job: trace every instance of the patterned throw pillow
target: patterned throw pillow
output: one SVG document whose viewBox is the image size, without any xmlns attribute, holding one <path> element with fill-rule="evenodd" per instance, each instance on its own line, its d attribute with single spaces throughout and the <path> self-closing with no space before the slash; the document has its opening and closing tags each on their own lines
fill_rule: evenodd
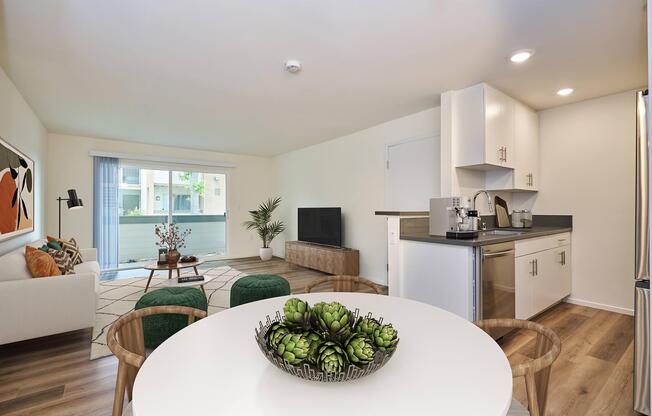
<svg viewBox="0 0 652 416">
<path fill-rule="evenodd" d="M 54 260 L 62 275 L 65 275 L 74 273 L 74 266 L 70 257 L 68 253 L 64 251 L 61 251 L 53 249 L 49 249 L 48 253 Z"/>
<path fill-rule="evenodd" d="M 57 276 L 61 274 L 61 273 L 54 260 L 49 254 L 30 246 L 25 246 L 25 256 L 27 267 L 33 277 L 42 277 Z"/>
<path fill-rule="evenodd" d="M 63 251 L 69 255 L 72 262 L 73 266 L 77 265 L 83 262 L 78 246 L 74 238 L 71 238 L 70 241 L 64 240 L 59 238 L 55 238 L 47 235 L 47 240 L 50 242 L 54 241 L 58 243 L 61 247 Z"/>
</svg>

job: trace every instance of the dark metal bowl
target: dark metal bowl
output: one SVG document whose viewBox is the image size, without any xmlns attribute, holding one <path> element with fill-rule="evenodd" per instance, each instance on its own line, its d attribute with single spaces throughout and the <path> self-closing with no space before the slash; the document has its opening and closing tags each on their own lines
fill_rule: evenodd
<svg viewBox="0 0 652 416">
<path fill-rule="evenodd" d="M 308 380 L 326 382 L 340 382 L 358 379 L 373 373 L 385 365 L 393 355 L 397 348 L 390 351 L 376 351 L 373 361 L 363 366 L 358 366 L 351 364 L 347 367 L 345 371 L 337 373 L 326 372 L 322 371 L 312 364 L 306 363 L 298 365 L 293 365 L 277 355 L 275 351 L 269 349 L 266 342 L 266 336 L 267 332 L 272 325 L 285 319 L 278 310 L 272 320 L 268 314 L 265 325 L 261 320 L 259 323 L 259 328 L 255 328 L 255 338 L 261 351 L 269 361 L 282 370 L 297 377 Z M 357 308 L 353 313 L 354 323 L 360 314 Z M 370 313 L 365 317 L 372 318 L 372 314 Z M 379 317 L 378 321 L 382 324 L 383 319 Z"/>
</svg>

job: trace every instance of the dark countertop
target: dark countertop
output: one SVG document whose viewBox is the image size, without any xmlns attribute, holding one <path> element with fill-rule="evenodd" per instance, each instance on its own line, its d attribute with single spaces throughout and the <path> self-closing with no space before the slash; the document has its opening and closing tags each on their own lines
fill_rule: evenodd
<svg viewBox="0 0 652 416">
<path fill-rule="evenodd" d="M 481 231 L 478 238 L 465 240 L 447 238 L 444 236 L 436 236 L 430 235 L 426 232 L 413 232 L 401 233 L 400 240 L 407 240 L 434 243 L 443 244 L 465 246 L 473 247 L 513 241 L 539 237 L 572 231 L 572 227 L 535 226 L 528 229 L 519 228 L 513 229 L 505 229 L 503 230 L 523 231 L 523 234 L 515 235 L 496 235 L 488 234 L 483 236 Z"/>
<path fill-rule="evenodd" d="M 422 217 L 426 217 L 430 215 L 429 211 L 375 211 L 375 215 L 384 216 L 397 216 L 406 217 L 413 216 Z"/>
</svg>

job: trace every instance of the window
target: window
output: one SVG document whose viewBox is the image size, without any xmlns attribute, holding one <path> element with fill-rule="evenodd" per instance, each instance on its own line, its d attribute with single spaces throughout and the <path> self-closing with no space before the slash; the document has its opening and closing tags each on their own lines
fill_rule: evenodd
<svg viewBox="0 0 652 416">
<path fill-rule="evenodd" d="M 140 169 L 132 167 L 121 168 L 121 176 L 123 184 L 136 185 L 140 184 Z"/>
<path fill-rule="evenodd" d="M 226 175 L 222 173 L 211 173 L 196 171 L 149 169 L 143 166 L 120 166 L 119 205 L 119 248 L 120 264 L 153 260 L 157 254 L 156 239 L 154 233 L 154 226 L 163 222 L 175 222 L 182 230 L 191 228 L 192 232 L 186 243 L 186 248 L 181 250 L 182 254 L 202 256 L 221 256 L 226 254 Z"/>
</svg>

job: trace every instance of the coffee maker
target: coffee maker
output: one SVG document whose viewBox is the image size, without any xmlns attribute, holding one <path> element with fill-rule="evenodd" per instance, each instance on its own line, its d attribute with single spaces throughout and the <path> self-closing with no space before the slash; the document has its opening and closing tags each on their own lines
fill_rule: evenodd
<svg viewBox="0 0 652 416">
<path fill-rule="evenodd" d="M 476 211 L 472 210 L 472 202 L 470 197 L 466 196 L 461 196 L 457 197 L 437 198 L 430 199 L 429 234 L 451 238 L 470 239 L 478 236 L 477 227 L 478 216 Z"/>
</svg>

